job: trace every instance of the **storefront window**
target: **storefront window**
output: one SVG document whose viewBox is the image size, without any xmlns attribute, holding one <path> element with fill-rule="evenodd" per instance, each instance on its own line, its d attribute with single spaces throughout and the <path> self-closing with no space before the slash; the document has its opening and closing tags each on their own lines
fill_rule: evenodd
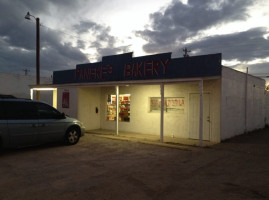
<svg viewBox="0 0 269 200">
<path fill-rule="evenodd" d="M 130 94 L 123 94 L 119 95 L 119 121 L 128 122 L 130 121 Z M 108 95 L 107 102 L 107 120 L 112 121 L 116 120 L 116 95 Z"/>
</svg>

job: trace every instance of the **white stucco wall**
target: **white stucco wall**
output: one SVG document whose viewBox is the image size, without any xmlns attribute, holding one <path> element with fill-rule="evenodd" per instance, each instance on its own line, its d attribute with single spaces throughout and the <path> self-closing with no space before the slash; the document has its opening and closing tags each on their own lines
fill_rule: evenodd
<svg viewBox="0 0 269 200">
<path fill-rule="evenodd" d="M 74 87 L 70 88 L 71 87 L 67 87 L 65 88 L 58 88 L 57 91 L 57 108 L 60 112 L 64 112 L 67 115 L 74 118 L 78 118 L 78 88 Z M 63 108 L 62 103 L 63 92 L 69 92 L 69 108 Z"/>
<path fill-rule="evenodd" d="M 249 75 L 248 74 L 248 78 L 245 73 L 239 72 L 229 68 L 223 66 L 222 71 L 222 86 L 221 109 L 221 140 L 223 140 L 243 133 L 246 131 L 248 132 L 257 129 L 265 127 L 265 108 L 268 102 L 266 102 L 265 85 L 265 80 Z M 246 80 L 246 76 L 248 81 L 247 86 L 247 93 L 245 88 Z M 247 95 L 247 101 L 245 100 Z"/>
<path fill-rule="evenodd" d="M 152 134 L 156 134 L 159 135 L 160 131 L 160 113 L 153 113 L 149 112 L 150 108 L 149 107 L 149 97 L 160 97 L 160 86 L 158 85 L 145 85 L 141 86 L 137 86 L 121 87 L 119 88 L 120 94 L 131 94 L 130 118 L 130 122 L 120 122 L 119 127 L 120 130 L 125 131 L 140 133 Z M 107 123 L 102 124 L 106 126 Z"/>
<path fill-rule="evenodd" d="M 164 125 L 165 135 L 186 138 L 188 138 L 190 133 L 189 132 L 189 127 L 193 125 L 189 122 L 189 111 L 190 107 L 189 105 L 189 101 L 190 94 L 199 94 L 199 88 L 198 83 L 183 83 L 179 84 L 165 85 L 165 97 L 185 97 L 185 104 L 184 113 L 165 113 L 164 120 L 165 118 Z M 209 94 L 209 99 L 210 125 L 210 141 L 218 142 L 220 139 L 219 135 L 220 131 L 220 105 L 219 101 L 220 97 L 220 80 L 209 80 L 204 82 L 204 93 Z M 197 114 L 199 118 L 199 113 L 197 113 Z M 203 119 L 206 120 L 208 119 Z"/>
<path fill-rule="evenodd" d="M 119 130 L 122 131 L 160 135 L 160 112 L 150 112 L 150 97 L 160 97 L 160 85 L 135 85 L 133 86 L 125 86 L 119 88 L 121 94 L 131 94 L 130 122 L 119 122 Z M 95 126 L 87 125 L 88 129 L 95 129 L 99 127 L 98 119 L 100 119 L 100 124 L 99 128 L 111 130 L 115 130 L 115 121 L 106 121 L 106 106 L 107 96 L 115 93 L 115 87 L 103 87 L 101 88 L 81 88 L 79 91 L 79 98 L 84 97 L 85 99 L 79 101 L 79 115 L 80 120 L 87 118 L 88 122 L 93 117 Z M 189 117 L 188 119 L 189 106 L 188 102 L 190 93 L 199 93 L 199 89 L 198 82 L 193 82 L 189 83 L 181 83 L 165 85 L 165 97 L 183 97 L 185 101 L 184 113 L 164 113 L 164 135 L 177 137 L 188 138 L 189 136 Z M 220 142 L 220 80 L 204 81 L 204 91 L 210 94 L 210 116 L 211 120 L 210 135 L 210 140 L 216 142 Z M 98 107 L 98 99 L 100 96 L 100 113 L 97 118 L 94 113 L 90 114 L 97 104 Z M 89 123 L 84 121 L 85 125 Z"/>
<path fill-rule="evenodd" d="M 165 88 L 165 97 L 185 97 L 185 104 L 184 113 L 165 113 L 164 118 L 164 129 L 165 135 L 184 138 L 189 138 L 189 129 L 191 125 L 189 119 L 189 110 L 190 108 L 189 104 L 190 100 L 189 101 L 190 94 L 197 94 L 198 96 L 199 90 L 199 86 L 197 82 L 195 83 L 185 83 L 166 85 Z M 220 140 L 220 79 L 216 80 L 210 80 L 204 81 L 204 93 L 207 93 L 209 96 L 209 100 L 208 105 L 209 103 L 210 127 L 210 141 L 219 142 Z M 197 114 L 199 118 L 199 111 Z M 205 122 L 208 119 L 204 119 Z"/>
<path fill-rule="evenodd" d="M 267 90 L 265 93 L 265 110 L 264 108 L 265 112 L 265 123 L 268 127 L 269 125 L 269 93 Z"/>
<path fill-rule="evenodd" d="M 255 129 L 264 128 L 265 124 L 265 120 L 266 114 L 265 115 L 266 99 L 265 84 L 265 80 L 252 76 L 248 76 L 248 84 L 247 111 L 247 125 L 246 130 L 247 132 L 255 130 Z"/>
<path fill-rule="evenodd" d="M 78 91 L 78 116 L 77 118 L 83 122 L 86 128 L 86 130 L 89 130 L 100 129 L 100 119 L 101 113 L 100 105 L 101 89 L 98 87 L 92 87 L 90 88 L 79 88 Z"/>
<path fill-rule="evenodd" d="M 29 75 L 9 74 L 4 73 L 0 73 L 0 94 L 11 95 L 12 95 L 19 98 L 26 98 L 30 99 L 30 89 L 29 85 L 35 85 L 36 83 L 36 76 Z M 52 91 L 44 91 L 40 93 L 40 100 L 49 104 L 52 105 Z M 50 84 L 52 83 L 52 79 L 47 77 L 41 77 L 40 80 L 40 84 Z M 34 94 L 34 100 L 35 98 L 35 92 Z"/>
<path fill-rule="evenodd" d="M 142 86 L 135 86 L 121 87 L 119 88 L 120 94 L 131 94 L 130 118 L 130 122 L 119 122 L 119 130 L 122 131 L 159 135 L 160 131 L 160 113 L 149 113 L 149 97 L 160 97 L 160 85 L 144 85 Z M 101 128 L 106 129 L 115 130 L 115 121 L 106 121 L 106 102 L 107 96 L 111 94 L 115 94 L 115 87 L 109 87 L 111 88 L 105 87 L 107 88 L 102 88 L 101 99 Z"/>
</svg>

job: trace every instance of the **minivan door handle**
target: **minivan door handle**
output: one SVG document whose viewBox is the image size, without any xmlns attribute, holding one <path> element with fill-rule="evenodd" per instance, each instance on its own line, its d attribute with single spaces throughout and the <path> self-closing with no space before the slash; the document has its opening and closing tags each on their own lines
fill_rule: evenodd
<svg viewBox="0 0 269 200">
<path fill-rule="evenodd" d="M 38 127 L 38 124 L 32 124 L 32 128 L 33 126 L 34 128 Z"/>
<path fill-rule="evenodd" d="M 41 123 L 37 125 L 40 127 L 45 127 L 45 123 Z"/>
</svg>

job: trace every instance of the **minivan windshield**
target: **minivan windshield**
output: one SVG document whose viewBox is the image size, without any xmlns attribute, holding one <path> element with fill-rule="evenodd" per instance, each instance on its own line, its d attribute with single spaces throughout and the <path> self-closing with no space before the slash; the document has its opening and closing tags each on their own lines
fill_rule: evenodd
<svg viewBox="0 0 269 200">
<path fill-rule="evenodd" d="M 37 111 L 39 119 L 59 119 L 64 118 L 64 115 L 57 110 L 50 106 L 46 104 L 41 103 L 37 103 L 36 105 L 37 107 Z"/>
</svg>

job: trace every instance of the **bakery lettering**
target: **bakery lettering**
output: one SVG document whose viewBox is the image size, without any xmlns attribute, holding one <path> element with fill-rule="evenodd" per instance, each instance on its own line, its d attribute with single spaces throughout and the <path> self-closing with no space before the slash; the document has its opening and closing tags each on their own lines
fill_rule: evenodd
<svg viewBox="0 0 269 200">
<path fill-rule="evenodd" d="M 112 75 L 113 70 L 112 66 L 108 65 L 104 66 L 101 66 L 91 67 L 80 69 L 76 69 L 75 74 L 76 80 L 90 80 L 105 79 L 110 76 Z"/>
<path fill-rule="evenodd" d="M 166 59 L 168 60 L 158 60 L 144 61 L 132 63 L 125 64 L 124 71 L 124 78 L 141 77 L 157 76 L 162 75 L 166 75 L 167 71 L 167 67 L 170 61 L 170 59 Z"/>
</svg>

